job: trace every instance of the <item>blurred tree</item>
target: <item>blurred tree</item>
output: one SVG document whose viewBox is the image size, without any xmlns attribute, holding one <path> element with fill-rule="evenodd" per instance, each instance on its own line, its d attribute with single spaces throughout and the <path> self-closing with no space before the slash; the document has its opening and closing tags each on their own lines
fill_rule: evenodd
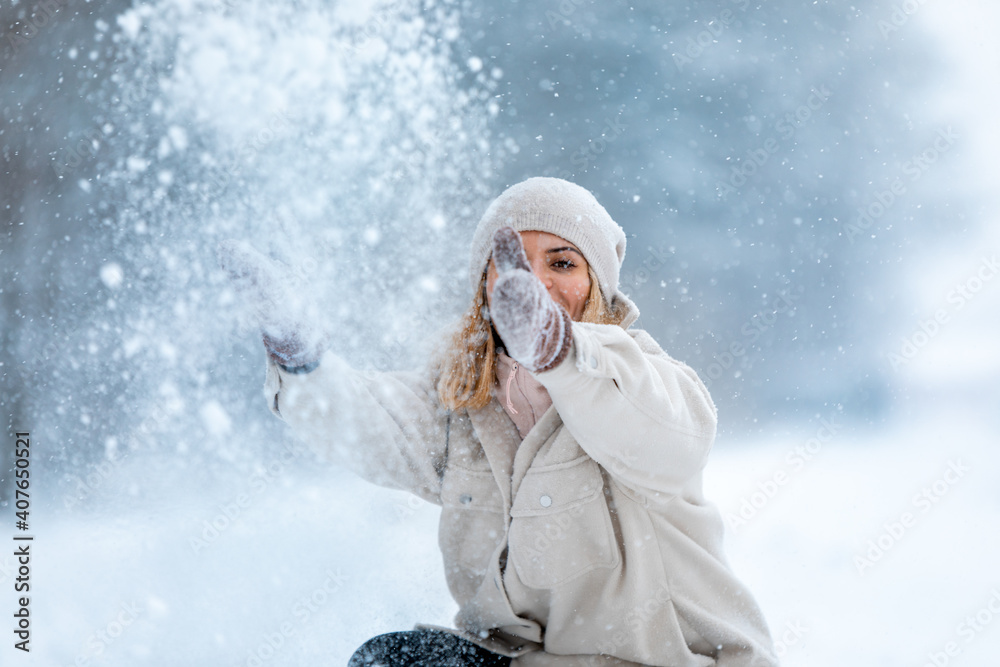
<svg viewBox="0 0 1000 667">
<path fill-rule="evenodd" d="M 330 307 L 351 362 L 380 369 L 413 361 L 407 330 L 426 333 L 435 317 L 450 310 L 433 299 L 461 301 L 466 238 L 491 193 L 533 174 L 565 176 L 591 189 L 631 236 L 622 283 L 644 310 L 641 325 L 709 381 L 728 430 L 745 430 L 753 420 L 807 418 L 838 409 L 875 422 L 884 415 L 893 389 L 881 351 L 896 332 L 898 268 L 914 244 L 944 244 L 967 228 L 963 208 L 948 196 L 944 151 L 933 157 L 949 124 L 924 110 L 937 75 L 933 50 L 915 22 L 893 19 L 893 3 L 705 1 L 674 3 L 569 0 L 423 3 L 424 30 L 402 2 L 386 2 L 360 25 L 339 26 L 332 13 L 353 7 L 304 1 L 284 7 L 280 25 L 265 18 L 274 5 L 240 13 L 224 2 L 198 8 L 151 4 L 118 22 L 132 3 L 115 0 L 83 6 L 41 1 L 0 8 L 0 90 L 2 345 L 3 404 L 12 428 L 44 428 L 69 462 L 121 445 L 159 409 L 213 397 L 241 407 L 259 399 L 251 370 L 214 378 L 215 342 L 232 333 L 223 324 L 185 325 L 214 308 L 210 243 L 220 233 L 258 234 L 260 240 L 301 235 L 278 249 L 287 257 L 313 250 L 331 261 L 315 274 L 380 308 L 348 313 L 339 302 Z M 261 104 L 295 90 L 296 131 L 237 165 L 241 130 L 228 119 L 251 122 L 265 117 Z M 171 446 L 183 448 L 213 423 L 213 408 L 172 425 Z M 309 73 L 333 42 L 342 64 L 324 68 L 324 88 L 310 89 Z M 201 74 L 218 65 L 222 73 L 274 78 L 258 87 Z M 405 292 L 421 295 L 409 314 L 385 307 Z M 251 336 L 230 343 L 229 356 L 259 353 Z M 260 34 L 243 45 L 225 40 L 255 31 Z M 440 68 L 441 55 L 450 56 L 456 71 Z M 296 61 L 277 47 L 303 49 Z M 213 58 L 242 52 L 245 62 Z M 460 31 L 450 17 L 461 6 Z"/>
<path fill-rule="evenodd" d="M 892 384 L 881 355 L 900 307 L 895 299 L 897 267 L 909 244 L 946 242 L 964 230 L 963 215 L 942 190 L 946 170 L 914 165 L 913 157 L 932 147 L 947 123 L 923 111 L 939 68 L 915 21 L 888 32 L 884 22 L 894 20 L 892 2 L 852 3 L 838 0 L 816 3 L 704 0 L 681 3 L 567 0 L 509 2 L 466 5 L 462 57 L 483 60 L 482 76 L 502 71 L 495 131 L 513 153 L 505 162 L 502 181 L 509 184 L 535 174 L 562 176 L 590 188 L 631 236 L 623 283 L 644 311 L 641 322 L 671 353 L 691 364 L 709 383 L 731 429 L 745 430 L 751 421 L 827 415 L 839 405 L 858 418 L 878 421 L 887 410 Z"/>
<path fill-rule="evenodd" d="M 72 389 L 78 385 L 75 369 L 67 362 L 67 352 L 82 345 L 78 321 L 95 302 L 96 271 L 88 271 L 95 260 L 89 240 L 94 237 L 85 215 L 80 215 L 82 189 L 94 175 L 94 166 L 81 159 L 72 177 L 59 178 L 63 158 L 75 152 L 90 155 L 99 148 L 100 130 L 93 125 L 94 106 L 81 93 L 81 85 L 96 74 L 105 45 L 95 37 L 94 21 L 109 20 L 128 3 L 117 1 L 81 6 L 51 0 L 38 2 L 5 4 L 0 9 L 0 154 L 3 174 L 0 178 L 0 221 L 4 227 L 0 243 L 0 280 L 3 310 L 0 314 L 0 373 L 4 419 L 11 429 L 30 429 L 37 445 L 60 435 L 59 423 L 77 399 Z M 9 490 L 10 448 L 5 446 L 0 457 L 0 495 Z M 55 411 L 39 413 L 39 398 L 50 397 Z"/>
</svg>

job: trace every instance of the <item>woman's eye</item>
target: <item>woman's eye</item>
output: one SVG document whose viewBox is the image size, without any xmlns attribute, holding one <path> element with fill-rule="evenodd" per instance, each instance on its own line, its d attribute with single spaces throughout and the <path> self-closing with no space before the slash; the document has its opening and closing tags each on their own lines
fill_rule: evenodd
<svg viewBox="0 0 1000 667">
<path fill-rule="evenodd" d="M 558 260 L 553 263 L 554 267 L 561 269 L 569 269 L 575 267 L 575 264 L 570 260 Z"/>
</svg>

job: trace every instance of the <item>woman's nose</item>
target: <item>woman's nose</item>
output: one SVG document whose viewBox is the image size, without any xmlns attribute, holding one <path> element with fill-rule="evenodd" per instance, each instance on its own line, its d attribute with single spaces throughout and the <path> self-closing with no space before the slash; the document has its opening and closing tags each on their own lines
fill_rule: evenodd
<svg viewBox="0 0 1000 667">
<path fill-rule="evenodd" d="M 551 284 L 551 277 L 547 275 L 546 268 L 544 262 L 536 260 L 537 261 L 531 262 L 532 273 L 541 280 L 543 284 L 548 288 Z"/>
</svg>

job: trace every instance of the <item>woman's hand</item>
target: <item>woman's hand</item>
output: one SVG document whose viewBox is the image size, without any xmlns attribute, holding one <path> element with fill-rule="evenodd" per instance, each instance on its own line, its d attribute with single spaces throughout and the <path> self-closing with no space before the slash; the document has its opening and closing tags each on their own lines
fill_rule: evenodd
<svg viewBox="0 0 1000 667">
<path fill-rule="evenodd" d="M 569 352 L 572 340 L 572 321 L 567 311 L 553 301 L 543 284 L 532 272 L 518 233 L 509 227 L 502 227 L 493 237 L 493 259 L 498 275 L 491 297 L 490 313 L 495 327 L 506 348 L 507 354 L 532 372 L 549 370 L 559 364 Z"/>
<path fill-rule="evenodd" d="M 236 290 L 251 308 L 261 328 L 264 345 L 270 355 L 281 364 L 289 368 L 308 368 L 316 363 L 326 347 L 326 338 L 319 328 L 310 324 L 317 316 L 316 308 L 294 276 L 286 267 L 262 254 L 245 241 L 227 240 L 218 244 L 217 255 L 220 266 L 227 274 Z"/>
</svg>

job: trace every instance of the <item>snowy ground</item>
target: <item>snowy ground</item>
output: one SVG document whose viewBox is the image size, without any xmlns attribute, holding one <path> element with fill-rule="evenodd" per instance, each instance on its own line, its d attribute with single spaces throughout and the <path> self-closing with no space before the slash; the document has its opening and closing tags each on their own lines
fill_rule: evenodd
<svg viewBox="0 0 1000 667">
<path fill-rule="evenodd" d="M 726 513 L 743 511 L 752 518 L 729 534 L 733 566 L 749 580 L 766 611 L 776 640 L 789 665 L 922 665 L 953 641 L 961 652 L 947 664 L 986 665 L 1000 647 L 1000 613 L 984 612 L 982 632 L 960 632 L 959 625 L 991 603 L 1000 612 L 1000 578 L 995 567 L 1000 555 L 998 476 L 995 442 L 996 418 L 989 424 L 980 411 L 962 409 L 917 419 L 879 434 L 855 435 L 845 429 L 824 443 L 821 423 L 799 437 L 720 453 L 709 476 L 709 489 Z"/>
<path fill-rule="evenodd" d="M 3 664 L 58 665 L 343 665 L 356 645 L 378 632 L 409 628 L 417 622 L 449 623 L 455 608 L 446 591 L 436 544 L 437 509 L 400 493 L 376 488 L 333 468 L 287 465 L 231 485 L 192 476 L 189 488 L 150 485 L 127 502 L 117 485 L 146 477 L 141 470 L 157 461 L 124 462 L 107 480 L 108 503 L 92 502 L 92 512 L 60 512 L 37 526 L 34 611 L 36 631 L 30 656 L 16 655 L 5 641 Z M 881 433 L 861 434 L 825 414 L 786 435 L 754 443 L 720 442 L 708 467 L 707 491 L 731 522 L 728 545 L 733 568 L 750 583 L 765 610 L 786 665 L 839 666 L 924 665 L 937 652 L 939 664 L 986 665 L 1000 648 L 1000 557 L 997 422 L 981 405 L 952 410 L 922 411 Z M 9 556 L 0 562 L 9 578 L 12 564 Z"/>
</svg>

